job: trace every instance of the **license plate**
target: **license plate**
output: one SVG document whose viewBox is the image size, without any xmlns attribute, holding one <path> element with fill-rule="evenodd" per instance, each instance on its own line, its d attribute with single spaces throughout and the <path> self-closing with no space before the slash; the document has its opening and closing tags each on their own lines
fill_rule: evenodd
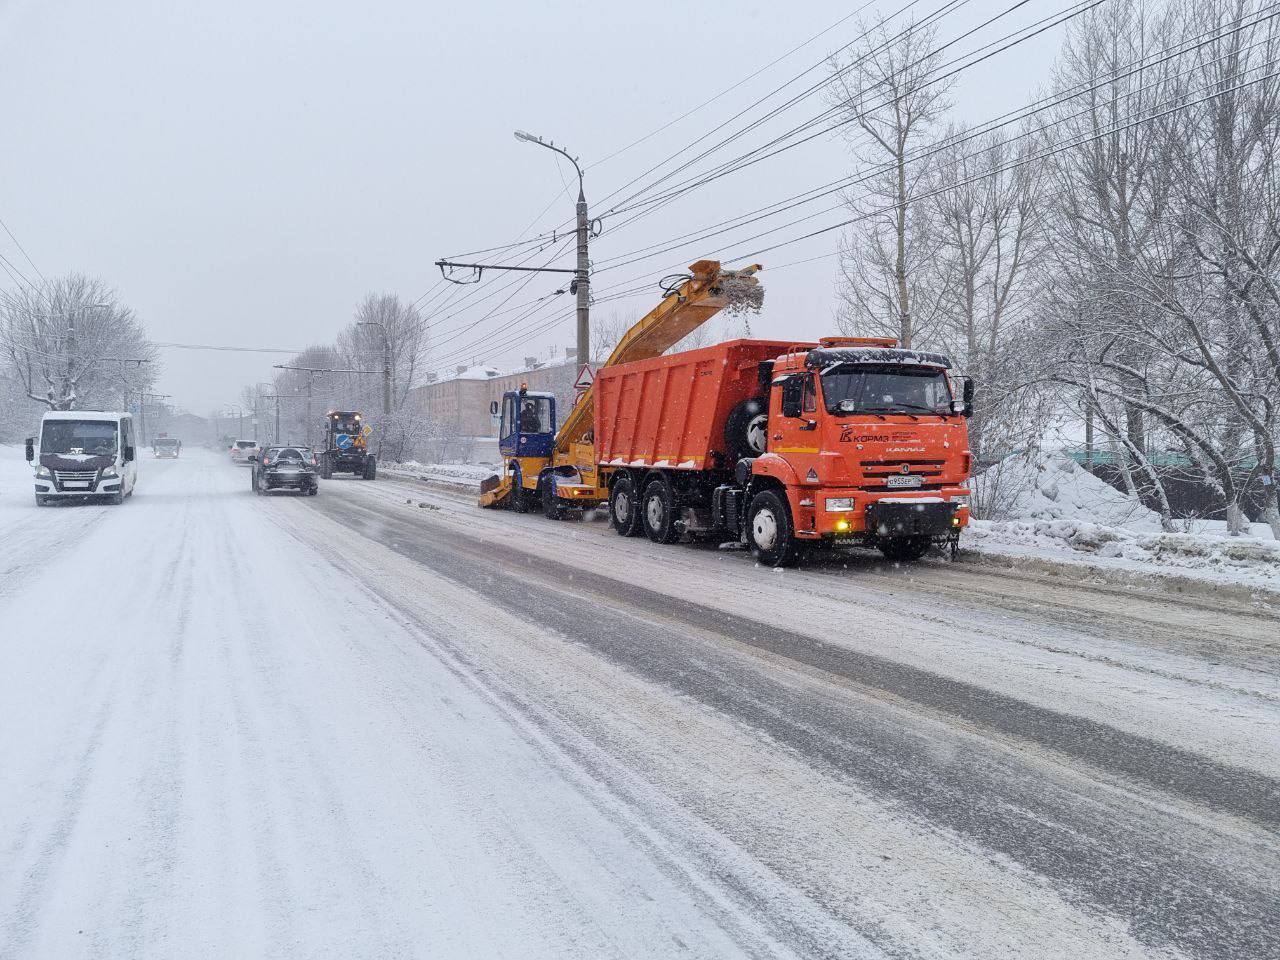
<svg viewBox="0 0 1280 960">
<path fill-rule="evenodd" d="M 917 488 L 921 486 L 923 482 L 923 478 L 918 476 L 908 475 L 898 475 L 887 478 L 887 487 L 899 489 L 904 488 Z"/>
<path fill-rule="evenodd" d="M 87 489 L 91 484 L 87 481 L 66 481 L 62 485 L 68 489 L 76 488 L 77 489 Z"/>
</svg>

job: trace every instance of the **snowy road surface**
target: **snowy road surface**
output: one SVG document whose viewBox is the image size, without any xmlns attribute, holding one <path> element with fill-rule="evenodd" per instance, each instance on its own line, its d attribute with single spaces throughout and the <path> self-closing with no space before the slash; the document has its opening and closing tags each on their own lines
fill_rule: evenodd
<svg viewBox="0 0 1280 960">
<path fill-rule="evenodd" d="M 0 471 L 0 958 L 269 957 L 589 958 L 748 957 L 1280 957 L 1280 622 L 1266 614 L 938 565 L 899 571 L 868 558 L 783 573 L 756 567 L 741 553 L 622 540 L 596 524 L 479 512 L 464 499 L 405 482 L 332 480 L 316 498 L 253 497 L 246 472 L 195 449 L 177 461 L 143 462 L 137 496 L 122 506 L 34 508 L 21 463 Z"/>
</svg>

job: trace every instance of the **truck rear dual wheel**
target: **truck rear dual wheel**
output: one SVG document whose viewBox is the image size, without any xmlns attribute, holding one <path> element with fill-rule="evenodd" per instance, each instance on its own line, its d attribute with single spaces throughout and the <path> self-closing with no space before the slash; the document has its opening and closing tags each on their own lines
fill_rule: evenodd
<svg viewBox="0 0 1280 960">
<path fill-rule="evenodd" d="M 610 492 L 609 507 L 611 524 L 618 534 L 625 537 L 636 537 L 644 531 L 635 485 L 629 476 L 622 476 L 614 483 Z"/>
<path fill-rule="evenodd" d="M 766 490 L 759 493 L 752 499 L 747 516 L 747 540 L 753 554 L 761 564 L 774 567 L 785 567 L 795 563 L 798 552 L 791 515 L 786 499 L 778 491 Z"/>
<path fill-rule="evenodd" d="M 620 476 L 613 484 L 613 489 L 609 490 L 609 523 L 619 536 L 640 536 L 644 531 L 644 522 L 640 517 L 640 499 L 636 494 L 636 486 L 629 476 Z"/>
<path fill-rule="evenodd" d="M 680 531 L 676 528 L 677 508 L 675 494 L 665 479 L 655 478 L 646 485 L 642 502 L 642 513 L 645 532 L 653 542 L 664 544 L 676 543 L 680 536 Z"/>
</svg>

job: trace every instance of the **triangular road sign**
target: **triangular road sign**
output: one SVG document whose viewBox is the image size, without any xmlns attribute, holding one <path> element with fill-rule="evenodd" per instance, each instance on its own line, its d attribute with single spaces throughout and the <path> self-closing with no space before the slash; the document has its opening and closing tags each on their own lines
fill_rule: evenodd
<svg viewBox="0 0 1280 960">
<path fill-rule="evenodd" d="M 575 390 L 585 390 L 592 386 L 594 379 L 594 374 L 589 364 L 584 362 L 580 370 L 574 385 Z"/>
</svg>

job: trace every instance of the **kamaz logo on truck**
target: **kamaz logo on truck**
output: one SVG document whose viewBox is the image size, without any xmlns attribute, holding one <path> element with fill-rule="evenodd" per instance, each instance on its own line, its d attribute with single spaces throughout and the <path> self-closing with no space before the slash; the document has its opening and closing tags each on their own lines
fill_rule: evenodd
<svg viewBox="0 0 1280 960">
<path fill-rule="evenodd" d="M 859 425 L 853 424 L 846 424 L 841 427 L 839 442 L 874 443 L 908 443 L 919 439 L 913 434 L 899 431 L 887 434 L 861 435 L 854 435 L 853 431 Z"/>
</svg>

